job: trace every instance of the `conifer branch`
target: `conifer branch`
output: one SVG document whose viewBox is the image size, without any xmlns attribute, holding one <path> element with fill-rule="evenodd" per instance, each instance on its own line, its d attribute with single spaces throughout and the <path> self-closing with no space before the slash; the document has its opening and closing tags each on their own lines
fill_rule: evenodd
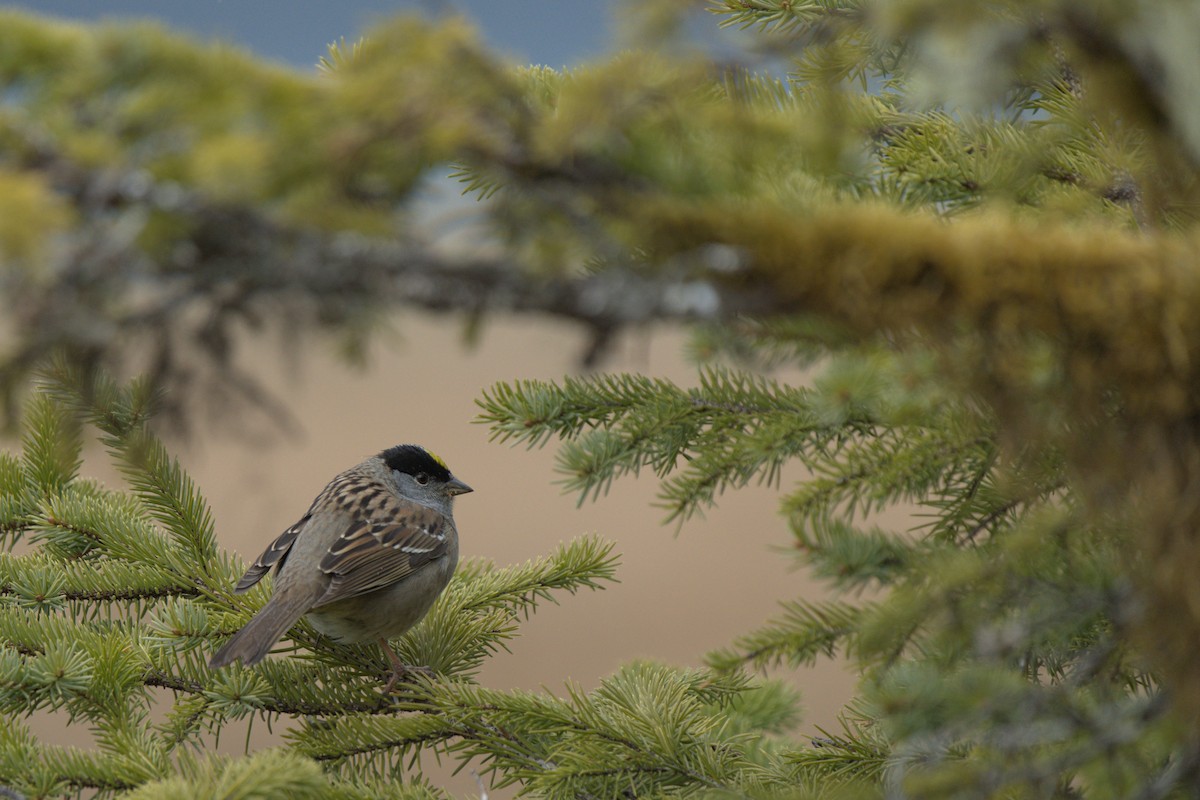
<svg viewBox="0 0 1200 800">
<path fill-rule="evenodd" d="M 349 714 L 395 714 L 397 701 L 374 691 L 372 699 L 354 702 L 348 702 L 342 699 L 325 703 L 292 700 L 280 698 L 264 698 L 256 703 L 256 708 L 263 714 L 284 714 L 299 717 L 309 716 L 326 717 Z M 211 686 L 202 682 L 167 673 L 155 668 L 149 668 L 144 677 L 145 685 L 203 697 L 208 697 L 213 690 Z"/>
<path fill-rule="evenodd" d="M 8 356 L 0 368 L 13 379 L 53 355 L 66 352 L 79 361 L 113 369 L 124 363 L 120 351 L 127 336 L 153 343 L 147 379 L 172 399 L 198 368 L 187 357 L 208 363 L 207 378 L 236 397 L 282 411 L 252 376 L 237 372 L 232 363 L 234 330 L 242 321 L 258 326 L 269 314 L 295 323 L 297 313 L 312 313 L 323 327 L 346 322 L 354 307 L 409 307 L 477 316 L 499 313 L 543 314 L 577 323 L 605 342 L 615 331 L 649 322 L 719 320 L 770 310 L 766 293 L 723 287 L 719 271 L 704 271 L 704 253 L 696 255 L 702 269 L 649 276 L 632 263 L 589 276 L 563 277 L 532 274 L 510 258 L 476 255 L 453 255 L 415 241 L 402 242 L 296 226 L 266 215 L 254 207 L 220 202 L 176 183 L 159 184 L 143 170 L 93 170 L 74 163 L 43 137 L 30 136 L 23 166 L 48 173 L 86 215 L 109 220 L 115 211 L 124 213 L 108 231 L 101 222 L 64 254 L 55 297 L 27 297 L 27 324 L 40 326 L 46 334 Z M 122 226 L 135 211 L 147 210 L 188 219 L 191 262 L 186 265 L 156 264 L 139 252 Z M 110 334 L 98 340 L 95 331 L 64 327 L 59 299 L 66 292 L 85 297 L 103 295 L 133 282 L 141 287 L 142 301 L 131 312 L 106 320 Z M 179 326 L 181 313 L 192 306 L 209 308 L 207 324 L 195 330 Z M 311 311 L 293 301 L 298 296 L 317 299 L 319 306 Z M 544 173 L 536 164 L 512 168 Z"/>
<path fill-rule="evenodd" d="M 727 673 L 746 667 L 759 670 L 783 664 L 791 666 L 811 665 L 820 655 L 831 659 L 856 633 L 860 609 L 840 601 L 813 603 L 798 600 L 783 604 L 783 615 L 754 632 L 739 637 L 730 648 L 707 654 L 706 663 L 716 671 Z"/>
<path fill-rule="evenodd" d="M 376 647 L 333 645 L 302 623 L 293 633 L 294 650 L 311 649 L 314 657 L 270 659 L 251 669 L 209 670 L 200 648 L 223 633 L 229 619 L 252 613 L 261 592 L 235 602 L 229 592 L 239 567 L 212 544 L 212 524 L 200 492 L 144 425 L 153 394 L 145 383 L 122 387 L 100 374 L 85 374 L 61 360 L 50 368 L 24 440 L 30 451 L 22 462 L 9 458 L 0 467 L 0 503 L 32 533 L 29 552 L 0 554 L 0 707 L 6 714 L 55 708 L 97 724 L 104 733 L 97 749 L 67 758 L 55 782 L 116 792 L 151 784 L 170 772 L 165 756 L 238 718 L 391 718 L 426 703 L 429 689 L 419 681 L 401 684 L 392 696 L 381 695 L 380 686 L 391 669 Z M 615 576 L 613 544 L 592 536 L 563 544 L 546 557 L 508 568 L 470 560 L 419 628 L 395 644 L 409 663 L 428 664 L 440 673 L 439 681 L 468 675 L 517 631 L 518 621 L 561 592 L 600 589 Z M 113 458 L 124 468 L 133 488 L 127 493 L 107 490 L 78 477 L 78 414 L 95 423 Z M 57 753 L 26 742 L 38 755 L 10 760 L 0 725 L 0 781 L 50 775 Z M 167 721 L 152 729 L 143 712 L 154 704 L 150 690 L 171 691 Z M 107 777 L 127 758 L 156 766 L 139 777 L 115 782 Z"/>
<path fill-rule="evenodd" d="M 404 752 L 442 742 L 452 752 L 494 758 L 493 769 L 503 768 L 527 787 L 582 797 L 609 797 L 613 786 L 668 787 L 683 780 L 740 797 L 751 796 L 741 783 L 750 764 L 741 764 L 733 751 L 710 760 L 704 734 L 711 724 L 694 704 L 701 696 L 716 699 L 739 685 L 738 680 L 716 679 L 708 687 L 700 674 L 677 673 L 645 664 L 612 678 L 590 696 L 571 688 L 568 700 L 521 692 L 503 693 L 459 683 L 429 683 L 427 697 L 410 705 L 411 710 L 430 712 L 416 717 L 360 719 L 343 718 L 332 725 L 306 729 L 299 737 L 304 751 L 316 759 L 335 760 L 399 748 Z M 680 753 L 666 748 L 652 734 L 655 716 L 672 716 L 672 707 L 684 703 L 673 711 L 694 726 Z M 574 740 L 604 749 L 608 766 L 599 769 L 576 762 L 562 743 Z M 676 691 L 663 695 L 651 690 L 669 686 Z"/>
</svg>

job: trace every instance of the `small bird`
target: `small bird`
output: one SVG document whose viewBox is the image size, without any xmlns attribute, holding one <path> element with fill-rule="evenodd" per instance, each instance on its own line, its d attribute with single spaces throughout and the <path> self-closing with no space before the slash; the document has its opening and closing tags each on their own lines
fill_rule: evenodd
<svg viewBox="0 0 1200 800">
<path fill-rule="evenodd" d="M 276 572 L 273 595 L 264 607 L 211 658 L 210 667 L 221 668 L 240 658 L 246 666 L 258 663 L 293 624 L 306 614 L 315 629 L 339 642 L 378 641 L 395 670 L 384 691 L 388 693 L 409 668 L 388 645 L 388 639 L 404 634 L 426 614 L 450 580 L 458 561 L 458 536 L 452 515 L 453 498 L 473 490 L 453 475 L 441 459 L 416 445 L 396 445 L 337 475 L 316 498 L 305 515 L 271 543 L 239 581 L 234 592 L 245 593 L 273 568 Z"/>
</svg>

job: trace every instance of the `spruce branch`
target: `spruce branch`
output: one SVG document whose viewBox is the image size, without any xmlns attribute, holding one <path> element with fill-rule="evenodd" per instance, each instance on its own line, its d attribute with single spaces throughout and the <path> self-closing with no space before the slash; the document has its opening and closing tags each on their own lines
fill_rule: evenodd
<svg viewBox="0 0 1200 800">
<path fill-rule="evenodd" d="M 183 774 L 143 783 L 127 796 L 134 800 L 199 800 L 203 798 L 220 797 L 229 800 L 248 800 L 269 796 L 314 800 L 331 796 L 334 789 L 311 761 L 282 750 L 272 748 L 236 760 L 211 756 L 206 759 L 189 759 L 185 761 Z M 413 798 L 421 796 L 413 793 L 406 796 Z"/>
<path fill-rule="evenodd" d="M 862 791 L 868 791 L 867 787 L 878 783 L 885 775 L 888 768 L 892 766 L 893 746 L 878 724 L 876 713 L 865 707 L 861 700 L 850 704 L 838 716 L 839 732 L 817 728 L 820 735 L 812 738 L 809 747 L 792 750 L 784 756 L 785 760 L 796 768 L 798 775 L 819 775 L 823 785 L 847 783 L 852 787 L 863 781 Z"/>
<path fill-rule="evenodd" d="M 710 668 L 722 673 L 730 673 L 746 667 L 759 670 L 784 664 L 791 666 L 811 665 L 819 657 L 833 658 L 839 649 L 844 649 L 856 633 L 861 610 L 842 601 L 829 601 L 818 603 L 795 600 L 783 604 L 783 614 L 757 630 L 739 637 L 731 647 L 708 654 L 706 661 Z"/>
<path fill-rule="evenodd" d="M 813 570 L 814 575 L 828 581 L 839 591 L 861 590 L 870 586 L 887 586 L 904 577 L 922 558 L 927 548 L 907 542 L 901 535 L 874 527 L 864 530 L 855 527 L 840 518 L 822 518 L 807 521 L 803 527 L 793 527 L 797 556 Z"/>
<path fill-rule="evenodd" d="M 152 411 L 157 391 L 145 378 L 124 389 L 118 389 L 106 375 L 81 370 L 61 357 L 45 369 L 42 375 L 49 395 L 67 399 L 104 433 L 103 441 L 132 487 L 136 497 L 172 540 L 179 555 L 176 565 L 180 578 L 189 581 L 202 592 L 215 593 L 218 577 L 209 567 L 216 559 L 217 549 L 211 513 L 193 482 L 182 470 L 177 459 L 170 457 L 162 443 L 145 429 L 144 421 Z"/>
<path fill-rule="evenodd" d="M 784 510 L 797 528 L 810 519 L 818 519 L 837 509 L 850 519 L 873 512 L 901 501 L 921 498 L 949 466 L 991 445 L 991 439 L 978 436 L 972 431 L 926 429 L 922 430 L 882 432 L 874 438 L 848 448 L 839 458 L 812 464 L 818 475 L 784 500 Z"/>
<path fill-rule="evenodd" d="M 239 569 L 212 541 L 212 520 L 197 487 L 145 426 L 154 395 L 145 382 L 121 387 L 101 373 L 86 373 L 61 360 L 48 369 L 24 441 L 31 454 L 0 464 L 0 494 L 32 546 L 26 553 L 0 553 L 0 711 L 6 719 L 44 709 L 59 710 L 97 726 L 97 748 L 79 754 L 38 747 L 33 757 L 10 757 L 24 740 L 0 741 L 0 780 L 52 793 L 68 787 L 114 793 L 145 787 L 146 797 L 172 792 L 182 774 L 207 775 L 219 784 L 221 775 L 241 773 L 175 764 L 170 758 L 238 719 L 395 718 L 427 700 L 429 690 L 419 679 L 402 684 L 385 698 L 378 689 L 391 669 L 375 647 L 333 645 L 302 622 L 293 633 L 292 657 L 212 672 L 203 653 L 209 642 L 243 621 L 265 597 L 261 591 L 236 600 L 229 592 Z M 613 545 L 595 536 L 564 543 L 548 556 L 508 568 L 470 560 L 419 627 L 395 644 L 409 663 L 430 664 L 442 681 L 465 680 L 510 638 L 541 602 L 584 589 L 600 589 L 615 576 Z M 78 477 L 78 418 L 92 422 L 130 482 L 129 491 L 109 490 Z M 384 796 L 357 772 L 344 777 L 363 796 Z M 150 723 L 150 709 L 166 705 L 165 720 Z"/>
<path fill-rule="evenodd" d="M 810 390 L 784 386 L 742 373 L 713 369 L 701 372 L 699 387 L 686 390 L 669 382 L 627 375 L 567 378 L 559 385 L 534 381 L 495 386 L 478 402 L 482 410 L 476 421 L 491 426 L 493 439 L 541 446 L 554 436 L 569 440 L 560 453 L 559 468 L 568 476 L 563 485 L 580 494 L 580 501 L 606 492 L 617 477 L 639 474 L 646 467 L 663 477 L 679 470 L 680 477 L 664 482 L 661 497 L 672 518 L 684 519 L 713 502 L 716 495 L 725 488 L 742 486 L 755 478 L 772 483 L 787 460 L 824 448 L 827 444 L 867 428 L 871 422 L 858 418 L 825 422 Z"/>
<path fill-rule="evenodd" d="M 861 0 L 733 0 L 724 0 L 708 10 L 723 16 L 721 24 L 745 28 L 754 27 L 776 34 L 799 33 L 828 21 L 859 19 L 865 12 Z"/>
<path fill-rule="evenodd" d="M 428 695 L 410 707 L 428 713 L 404 718 L 344 718 L 331 725 L 311 726 L 296 735 L 302 751 L 316 758 L 333 761 L 398 749 L 404 753 L 439 745 L 461 758 L 490 758 L 492 770 L 500 772 L 503 784 L 519 780 L 526 790 L 545 792 L 551 796 L 606 797 L 631 785 L 639 793 L 690 784 L 740 797 L 751 796 L 747 787 L 762 769 L 743 759 L 733 742 L 713 745 L 714 719 L 704 711 L 712 702 L 725 702 L 745 689 L 745 682 L 735 677 L 719 678 L 667 669 L 653 664 L 627 667 L 590 695 L 570 686 L 566 700 L 527 692 L 498 692 L 459 682 L 428 684 Z M 586 759 L 572 754 L 593 751 Z M 597 758 L 610 766 L 596 768 Z"/>
<path fill-rule="evenodd" d="M 22 441 L 27 480 L 45 496 L 51 496 L 73 481 L 77 476 L 82 460 L 81 454 L 82 442 L 79 420 L 75 416 L 65 413 L 48 394 L 37 394 L 27 408 Z"/>
<path fill-rule="evenodd" d="M 258 327 L 265 318 L 282 316 L 292 325 L 296 316 L 315 312 L 294 300 L 299 296 L 320 299 L 314 315 L 319 325 L 348 324 L 355 309 L 389 306 L 478 315 L 501 312 L 546 314 L 582 325 L 597 339 L 645 322 L 725 319 L 769 308 L 766 294 L 723 287 L 719 270 L 705 270 L 703 252 L 698 255 L 700 269 L 660 275 L 647 274 L 631 263 L 589 276 L 535 276 L 507 257 L 451 255 L 415 241 L 397 241 L 291 225 L 251 207 L 215 200 L 179 184 L 157 182 L 143 170 L 92 170 L 74 163 L 40 136 L 29 140 L 25 166 L 46 171 L 87 216 L 125 209 L 123 220 L 146 226 L 144 218 L 127 219 L 140 209 L 187 219 L 194 262 L 186 266 L 155 264 L 118 225 L 110 232 L 99 226 L 66 252 L 61 272 L 81 297 L 104 296 L 131 282 L 141 286 L 142 301 L 133 309 L 108 321 L 109 334 L 97 340 L 97 330 L 68 328 L 54 322 L 75 311 L 62 308 L 62 295 L 27 298 L 26 324 L 43 327 L 47 334 L 9 356 L 1 367 L 14 380 L 55 354 L 69 353 L 74 361 L 115 370 L 125 364 L 121 351 L 125 336 L 150 342 L 147 384 L 166 390 L 164 398 L 183 394 L 182 387 L 200 379 L 202 388 L 262 406 L 282 420 L 288 414 L 252 376 L 238 371 L 231 360 L 234 329 L 243 321 Z M 208 323 L 195 330 L 179 325 L 182 309 L 207 307 Z M 545 172 L 539 165 L 512 165 L 516 171 Z"/>
</svg>

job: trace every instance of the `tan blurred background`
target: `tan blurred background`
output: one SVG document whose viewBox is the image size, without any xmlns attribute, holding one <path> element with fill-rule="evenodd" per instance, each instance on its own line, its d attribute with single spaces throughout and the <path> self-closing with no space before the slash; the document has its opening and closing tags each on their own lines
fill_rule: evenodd
<svg viewBox="0 0 1200 800">
<path fill-rule="evenodd" d="M 777 612 L 780 599 L 821 597 L 825 592 L 777 550 L 789 544 L 789 533 L 778 511 L 779 491 L 757 486 L 725 496 L 707 518 L 688 522 L 678 534 L 654 505 L 657 483 L 653 476 L 618 482 L 607 497 L 580 507 L 555 484 L 554 445 L 535 451 L 488 442 L 489 429 L 473 422 L 480 393 L 497 381 L 527 378 L 557 379 L 576 371 L 585 343 L 581 330 L 554 322 L 501 320 L 488 323 L 477 345 L 463 345 L 461 321 L 408 313 L 397 323 L 398 337 L 373 349 L 366 369 L 349 368 L 318 338 L 309 339 L 297 363 L 281 359 L 278 346 L 262 340 L 245 343 L 241 361 L 276 389 L 303 430 L 263 446 L 202 421 L 187 442 L 168 441 L 211 504 L 221 543 L 251 561 L 275 535 L 298 518 L 332 475 L 389 445 L 407 442 L 421 443 L 439 454 L 476 492 L 459 499 L 456 510 L 464 557 L 484 556 L 504 565 L 546 555 L 561 541 L 592 532 L 617 541 L 619 583 L 603 591 L 563 597 L 560 605 L 545 604 L 522 626 L 520 638 L 486 665 L 479 678 L 487 687 L 560 690 L 567 679 L 590 688 L 625 661 L 646 657 L 684 666 L 699 665 L 707 651 L 726 645 Z M 674 329 L 627 335 L 604 370 L 635 371 L 691 385 L 696 371 L 680 356 L 684 336 Z M 840 663 L 822 663 L 812 669 L 782 674 L 803 692 L 805 714 L 799 735 L 835 724 L 837 712 L 853 691 L 853 679 Z M 466 771 L 454 778 L 439 770 L 440 779 L 457 795 L 479 795 L 475 782 Z M 84 470 L 112 484 L 117 480 L 94 448 Z M 38 733 L 57 741 L 66 736 L 60 718 L 37 720 Z M 220 749 L 240 753 L 243 735 L 227 732 Z M 256 725 L 256 746 L 276 741 Z"/>
</svg>

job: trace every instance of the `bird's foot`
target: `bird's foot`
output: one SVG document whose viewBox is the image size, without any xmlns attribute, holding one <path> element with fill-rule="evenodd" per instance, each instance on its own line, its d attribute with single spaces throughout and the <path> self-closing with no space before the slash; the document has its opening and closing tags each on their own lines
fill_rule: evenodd
<svg viewBox="0 0 1200 800">
<path fill-rule="evenodd" d="M 386 640 L 381 638 L 379 641 L 394 670 L 383 690 L 385 695 L 390 694 L 397 684 L 409 673 L 419 673 L 431 678 L 436 674 L 429 666 L 406 665 L 389 645 Z"/>
<path fill-rule="evenodd" d="M 401 682 L 406 676 L 412 673 L 419 673 L 430 678 L 434 677 L 435 673 L 430 667 L 424 666 L 405 665 L 400 664 L 393 672 L 386 684 L 383 691 L 385 695 L 390 694 L 395 687 L 397 683 Z"/>
</svg>

